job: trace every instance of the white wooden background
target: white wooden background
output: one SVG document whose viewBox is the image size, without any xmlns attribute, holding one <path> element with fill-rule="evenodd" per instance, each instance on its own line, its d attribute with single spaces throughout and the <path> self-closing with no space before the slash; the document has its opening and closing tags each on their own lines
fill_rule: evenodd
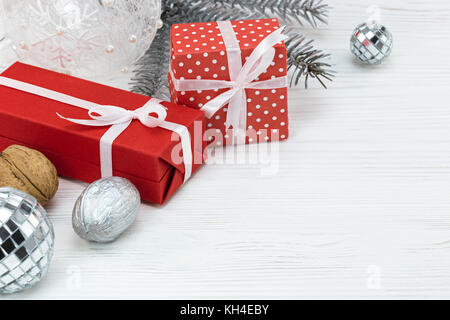
<svg viewBox="0 0 450 320">
<path fill-rule="evenodd" d="M 296 88 L 290 91 L 291 138 L 279 147 L 279 171 L 272 175 L 263 174 L 259 165 L 207 165 L 163 207 L 143 205 L 136 223 L 116 242 L 106 245 L 87 243 L 76 236 L 71 227 L 71 212 L 74 203 L 86 184 L 61 178 L 60 189 L 48 208 L 56 233 L 55 254 L 48 276 L 34 288 L 9 297 L 14 299 L 93 298 L 360 298 L 450 298 L 450 34 L 450 3 L 446 0 L 421 1 L 329 0 L 333 7 L 328 28 L 315 31 L 306 29 L 305 34 L 316 39 L 316 45 L 331 52 L 338 75 L 329 90 Z M 394 35 L 395 48 L 389 60 L 379 67 L 365 67 L 355 63 L 349 51 L 349 38 L 353 28 L 367 17 L 366 8 L 374 4 L 381 8 L 381 19 Z M 245 150 L 236 150 L 239 155 L 245 155 Z"/>
</svg>

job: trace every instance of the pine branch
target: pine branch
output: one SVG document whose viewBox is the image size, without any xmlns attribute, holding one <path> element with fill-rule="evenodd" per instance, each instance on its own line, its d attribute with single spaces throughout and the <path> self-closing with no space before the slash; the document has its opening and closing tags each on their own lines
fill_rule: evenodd
<svg viewBox="0 0 450 320">
<path fill-rule="evenodd" d="M 302 27 L 305 21 L 306 22 L 316 29 L 320 23 L 327 24 L 329 6 L 323 3 L 323 0 L 212 0 L 217 4 L 230 7 L 233 9 L 240 8 L 249 12 L 257 12 L 264 16 L 270 15 L 274 15 L 289 23 L 297 21 Z"/>
<path fill-rule="evenodd" d="M 252 12 L 239 8 L 232 9 L 224 7 L 223 3 L 215 0 L 163 0 L 164 7 L 168 10 L 168 14 L 164 15 L 173 23 L 193 22 L 204 22 L 215 21 L 234 20 L 253 19 L 264 18 L 265 16 L 258 12 Z"/>
<path fill-rule="evenodd" d="M 322 86 L 326 89 L 325 79 L 331 82 L 335 72 L 331 69 L 331 65 L 323 61 L 331 56 L 320 50 L 314 48 L 313 44 L 313 40 L 307 40 L 305 36 L 299 34 L 293 29 L 288 29 L 286 32 L 289 38 L 285 43 L 288 51 L 288 71 L 292 71 L 290 87 L 297 86 L 304 76 L 305 88 L 308 88 L 308 82 L 309 78 L 317 79 Z"/>
<path fill-rule="evenodd" d="M 229 20 L 268 18 L 266 11 L 274 13 L 282 18 L 289 19 L 294 13 L 302 17 L 298 10 L 308 11 L 304 8 L 315 8 L 317 15 L 314 19 L 319 19 L 319 12 L 325 12 L 329 8 L 319 0 L 223 0 L 163 0 L 163 10 L 162 19 L 165 25 L 158 33 L 148 51 L 137 64 L 137 70 L 132 81 L 133 91 L 150 96 L 158 96 L 165 99 L 169 98 L 166 75 L 169 67 L 170 55 L 170 26 L 175 23 L 199 22 Z M 288 49 L 288 70 L 292 73 L 291 85 L 298 85 L 301 79 L 305 78 L 305 87 L 307 87 L 309 78 L 317 79 L 326 89 L 325 80 L 331 81 L 334 72 L 330 70 L 330 65 L 324 62 L 329 55 L 312 47 L 312 40 L 308 41 L 294 29 L 290 29 L 287 33 L 290 39 L 285 42 Z"/>
<path fill-rule="evenodd" d="M 170 28 L 166 23 L 158 32 L 151 46 L 144 56 L 136 63 L 134 76 L 131 80 L 133 86 L 132 91 L 149 96 L 157 96 L 166 100 L 171 100 L 168 93 L 167 72 L 169 68 L 170 50 Z"/>
</svg>

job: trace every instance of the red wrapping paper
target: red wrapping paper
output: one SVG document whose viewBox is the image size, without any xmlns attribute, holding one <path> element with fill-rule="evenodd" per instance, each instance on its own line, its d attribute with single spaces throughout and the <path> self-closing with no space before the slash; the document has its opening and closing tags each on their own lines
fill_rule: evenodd
<svg viewBox="0 0 450 320">
<path fill-rule="evenodd" d="M 10 88 L 0 85 L 0 146 L 1 150 L 12 144 L 20 144 L 41 151 L 52 161 L 61 175 L 90 183 L 100 178 L 100 159 L 99 140 L 110 127 L 87 127 L 71 123 L 58 117 L 56 112 L 71 118 L 88 119 L 87 111 L 76 107 Z M 164 203 L 183 183 L 185 167 L 183 163 L 172 157 L 172 151 L 180 149 L 178 136 L 171 131 L 161 128 L 149 128 L 134 120 L 129 127 L 114 141 L 112 149 L 113 171 L 114 175 L 123 177 L 132 181 L 140 191 L 142 199 L 159 204 Z M 20 63 L 16 63 L 4 72 L 2 76 L 25 82 L 103 105 L 113 105 L 132 110 L 142 107 L 149 99 L 148 97 Z M 167 121 L 184 125 L 189 129 L 194 157 L 193 172 L 197 170 L 203 162 L 203 151 L 205 147 L 201 135 L 194 136 L 195 126 L 203 132 L 204 124 L 203 112 L 167 102 L 162 102 L 168 110 Z"/>
<path fill-rule="evenodd" d="M 209 22 L 205 23 L 179 24 L 171 26 L 171 68 L 176 79 L 193 79 L 230 80 L 226 48 L 216 22 Z M 247 121 L 248 130 L 246 143 L 252 143 L 287 139 L 289 134 L 288 126 L 287 88 L 262 90 L 246 89 L 248 114 Z M 264 38 L 272 32 L 280 27 L 277 19 L 263 19 L 259 20 L 251 20 L 231 21 L 242 52 L 242 63 L 245 64 L 246 59 Z M 169 86 L 172 102 L 198 109 L 212 99 L 223 93 L 227 89 L 182 92 L 175 89 L 169 72 Z M 225 129 L 226 114 L 228 105 L 226 105 L 210 119 L 206 119 L 208 140 L 217 145 L 232 144 L 232 131 Z M 275 45 L 276 52 L 274 61 L 267 71 L 260 76 L 258 80 L 267 80 L 274 76 L 279 77 L 287 75 L 287 51 L 284 43 Z"/>
</svg>

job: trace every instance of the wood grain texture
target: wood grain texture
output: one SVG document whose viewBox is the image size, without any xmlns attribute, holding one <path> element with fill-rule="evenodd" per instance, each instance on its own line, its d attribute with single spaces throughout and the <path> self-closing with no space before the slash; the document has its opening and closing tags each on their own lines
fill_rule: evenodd
<svg viewBox="0 0 450 320">
<path fill-rule="evenodd" d="M 450 298 L 450 111 L 449 107 L 450 63 L 448 58 L 450 47 L 450 4 L 447 0 L 419 1 L 358 1 L 328 1 L 333 6 L 329 26 L 321 30 L 304 30 L 307 35 L 316 39 L 316 45 L 332 53 L 338 76 L 327 92 L 316 86 L 307 91 L 299 87 L 290 91 L 291 138 L 280 146 L 277 170 L 271 174 L 261 170 L 262 165 L 207 165 L 163 207 L 144 205 L 136 222 L 118 241 L 107 245 L 90 244 L 77 237 L 71 226 L 71 211 L 76 199 L 86 184 L 61 178 L 60 190 L 47 208 L 56 229 L 55 255 L 48 276 L 34 288 L 6 298 L 23 299 L 86 298 L 354 298 Z M 382 22 L 393 32 L 395 46 L 391 57 L 379 67 L 367 67 L 356 64 L 349 51 L 349 38 L 354 27 L 367 17 L 366 8 L 371 5 L 380 6 Z M 239 156 L 246 156 L 245 148 L 229 148 Z M 123 87 L 124 80 L 112 83 Z"/>
</svg>

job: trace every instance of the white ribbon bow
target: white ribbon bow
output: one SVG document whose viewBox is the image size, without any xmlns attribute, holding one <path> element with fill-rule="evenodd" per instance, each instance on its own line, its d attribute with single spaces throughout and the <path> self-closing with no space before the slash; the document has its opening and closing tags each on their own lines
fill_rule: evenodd
<svg viewBox="0 0 450 320">
<path fill-rule="evenodd" d="M 0 76 L 0 85 L 6 86 L 15 89 L 81 108 L 88 110 L 88 113 L 92 120 L 74 119 L 64 117 L 57 113 L 58 116 L 68 121 L 85 126 L 112 126 L 102 137 L 100 141 L 100 155 L 101 173 L 102 177 L 108 177 L 113 175 L 112 152 L 112 146 L 116 138 L 127 129 L 133 120 L 139 120 L 143 125 L 151 128 L 160 127 L 175 132 L 180 136 L 185 168 L 185 172 L 184 181 L 186 182 L 190 177 L 192 173 L 193 156 L 191 146 L 191 136 L 186 126 L 166 121 L 167 113 L 167 109 L 160 103 L 163 101 L 156 99 L 151 99 L 142 107 L 135 110 L 128 110 L 124 108 L 115 106 L 101 105 L 37 86 L 31 84 Z M 152 114 L 156 114 L 155 118 Z"/>
<path fill-rule="evenodd" d="M 58 113 L 57 114 L 59 117 L 77 124 L 88 126 L 104 126 L 121 124 L 126 123 L 131 123 L 132 120 L 138 120 L 145 126 L 152 128 L 160 126 L 165 120 L 167 116 L 166 108 L 157 102 L 156 99 L 152 99 L 142 107 L 135 110 L 128 110 L 120 107 L 105 105 L 97 105 L 91 108 L 88 113 L 93 120 L 89 120 L 73 119 L 64 117 Z M 156 114 L 158 117 L 154 117 L 149 114 Z M 95 115 L 99 113 L 99 116 Z"/>
<path fill-rule="evenodd" d="M 228 104 L 227 118 L 225 124 L 227 129 L 232 126 L 236 130 L 240 130 L 244 133 L 247 129 L 247 101 L 245 89 L 277 89 L 287 87 L 288 83 L 287 76 L 279 77 L 263 81 L 255 81 L 259 76 L 267 70 L 273 61 L 275 56 L 275 45 L 288 38 L 288 37 L 282 34 L 284 28 L 280 28 L 273 32 L 263 40 L 260 43 L 253 51 L 243 66 L 241 49 L 230 21 L 219 21 L 218 24 L 220 30 L 227 50 L 229 71 L 231 81 L 203 79 L 196 80 L 192 79 L 176 79 L 171 68 L 170 72 L 174 86 L 177 91 L 212 90 L 230 88 L 227 91 L 219 95 L 207 103 L 201 108 L 205 113 L 206 117 L 210 118 L 223 107 Z"/>
</svg>

